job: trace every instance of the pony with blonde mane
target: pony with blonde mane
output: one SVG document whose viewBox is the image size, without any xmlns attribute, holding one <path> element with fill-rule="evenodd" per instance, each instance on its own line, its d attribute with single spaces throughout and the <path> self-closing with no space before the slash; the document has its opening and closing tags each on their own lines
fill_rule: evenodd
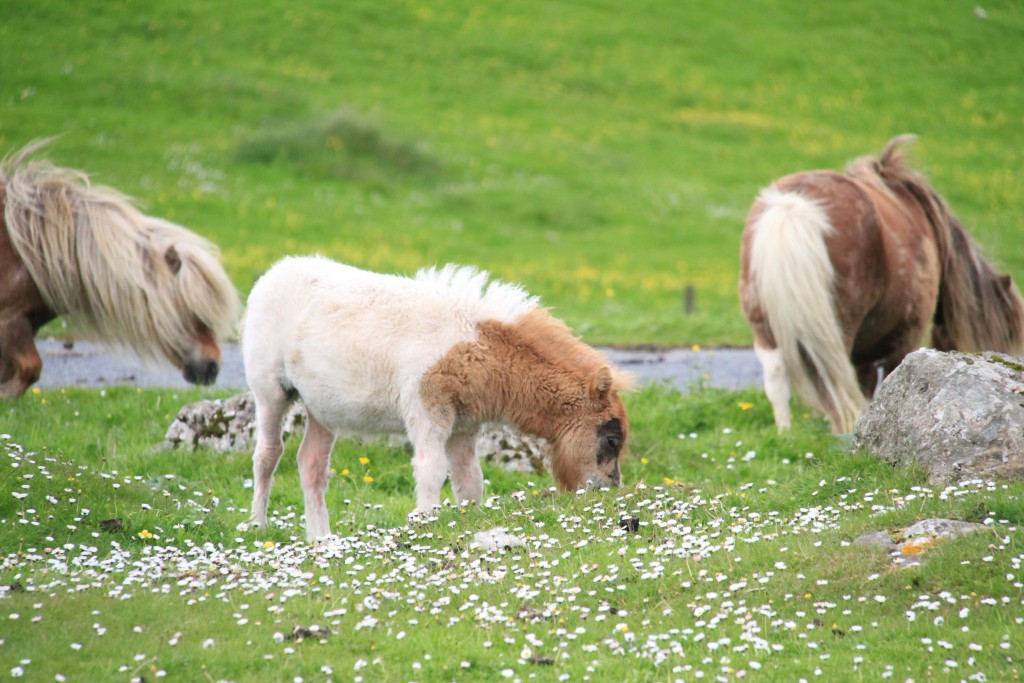
<svg viewBox="0 0 1024 683">
<path fill-rule="evenodd" d="M 411 278 L 367 272 L 320 257 L 289 257 L 280 261 L 258 280 L 250 294 L 243 323 L 242 348 L 246 377 L 256 403 L 257 439 L 254 455 L 254 496 L 250 519 L 256 527 L 265 527 L 271 482 L 283 450 L 281 421 L 290 403 L 299 398 L 309 416 L 298 456 L 300 478 L 305 500 L 307 537 L 312 541 L 330 533 L 325 497 L 331 449 L 338 433 L 405 433 L 413 444 L 417 510 L 428 511 L 440 504 L 440 491 L 450 469 L 453 493 L 458 502 L 481 501 L 484 477 L 474 450 L 476 433 L 483 422 L 503 422 L 551 443 L 552 474 L 561 488 L 571 490 L 620 485 L 619 458 L 627 444 L 627 414 L 617 392 L 629 388 L 631 377 L 614 369 L 602 354 L 583 343 L 518 286 L 488 280 L 488 274 L 467 266 L 422 270 Z"/>
<path fill-rule="evenodd" d="M 146 361 L 165 359 L 181 369 L 186 381 L 207 385 L 215 380 L 221 359 L 219 341 L 233 332 L 239 309 L 238 294 L 217 259 L 217 250 L 211 243 L 178 225 L 141 213 L 126 196 L 110 188 L 91 186 L 85 173 L 28 158 L 48 141 L 34 142 L 0 163 L 0 398 L 17 398 L 40 377 L 42 362 L 33 339 L 41 326 L 61 315 L 105 342 L 129 348 Z"/>
<path fill-rule="evenodd" d="M 765 391 L 773 407 L 776 425 L 782 431 L 790 426 L 790 383 L 808 404 L 827 415 L 835 432 L 850 432 L 880 380 L 920 344 L 930 326 L 932 347 L 941 350 L 1021 352 L 1024 345 L 1024 303 L 1008 275 L 996 274 L 943 199 L 920 174 L 907 167 L 903 149 L 913 136 L 905 135 L 892 139 L 879 157 L 863 157 L 851 163 L 844 173 L 822 171 L 799 172 L 774 181 L 756 200 L 748 216 L 741 246 L 740 300 L 754 335 L 754 346 L 763 368 Z"/>
</svg>

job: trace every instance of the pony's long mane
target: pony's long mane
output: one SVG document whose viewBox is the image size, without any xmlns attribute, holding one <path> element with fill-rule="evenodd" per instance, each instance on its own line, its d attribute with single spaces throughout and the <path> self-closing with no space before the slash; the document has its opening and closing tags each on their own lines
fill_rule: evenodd
<svg viewBox="0 0 1024 683">
<path fill-rule="evenodd" d="M 944 200 L 920 173 L 907 167 L 905 148 L 916 137 L 912 135 L 902 135 L 890 140 L 879 157 L 863 157 L 853 161 L 845 170 L 848 176 L 883 187 L 900 201 L 914 201 L 920 205 L 930 222 L 937 244 L 942 271 L 935 317 L 950 348 L 965 351 L 988 350 L 1019 353 L 1024 349 L 1024 303 L 1011 283 L 1004 287 L 998 281 L 999 277 Z"/>
<path fill-rule="evenodd" d="M 238 294 L 217 260 L 217 247 L 179 225 L 141 213 L 126 196 L 110 188 L 91 185 L 85 173 L 28 158 L 50 140 L 35 141 L 0 163 L 0 182 L 6 190 L 4 218 L 11 241 L 49 308 L 59 315 L 67 316 L 104 339 L 126 346 L 148 360 L 175 356 L 193 343 L 196 320 L 207 326 L 220 340 L 232 333 L 239 309 Z M 171 247 L 181 264 L 176 273 L 166 258 Z"/>
</svg>

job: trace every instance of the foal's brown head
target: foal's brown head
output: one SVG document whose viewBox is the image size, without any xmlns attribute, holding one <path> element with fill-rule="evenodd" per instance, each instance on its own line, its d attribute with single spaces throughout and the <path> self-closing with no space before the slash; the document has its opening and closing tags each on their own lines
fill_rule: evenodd
<svg viewBox="0 0 1024 683">
<path fill-rule="evenodd" d="M 595 489 L 607 486 L 618 486 L 621 482 L 619 459 L 625 453 L 628 436 L 628 420 L 624 406 L 616 391 L 619 387 L 609 367 L 603 365 L 594 375 L 577 400 L 566 406 L 566 414 L 553 442 L 552 465 L 553 474 L 560 487 L 567 490 Z"/>
</svg>

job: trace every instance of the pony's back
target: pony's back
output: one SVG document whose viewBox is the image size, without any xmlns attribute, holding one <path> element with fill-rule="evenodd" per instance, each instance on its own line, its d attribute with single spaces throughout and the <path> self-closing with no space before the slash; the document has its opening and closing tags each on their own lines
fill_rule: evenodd
<svg viewBox="0 0 1024 683">
<path fill-rule="evenodd" d="M 242 329 L 242 349 L 248 383 L 255 391 L 259 387 L 269 391 L 276 382 L 304 396 L 344 387 L 349 396 L 315 402 L 321 405 L 350 401 L 387 413 L 433 364 L 455 345 L 477 339 L 477 325 L 484 320 L 515 321 L 536 307 L 536 301 L 516 286 L 488 281 L 487 273 L 472 268 L 451 266 L 423 271 L 412 278 L 368 272 L 321 257 L 288 257 L 278 262 L 256 282 L 250 295 Z M 402 426 L 395 423 L 373 425 L 381 431 L 396 431 Z"/>
<path fill-rule="evenodd" d="M 421 270 L 412 278 L 366 271 L 319 256 L 306 257 L 287 257 L 274 264 L 255 284 L 250 295 L 243 327 L 245 336 L 273 320 L 281 333 L 281 324 L 291 328 L 329 328 L 336 322 L 342 327 L 335 331 L 344 337 L 359 337 L 361 333 L 378 338 L 419 337 L 423 331 L 447 325 L 462 330 L 467 338 L 472 337 L 476 323 L 489 320 L 512 323 L 537 307 L 537 300 L 517 285 L 489 280 L 488 273 L 469 266 L 449 266 Z"/>
</svg>

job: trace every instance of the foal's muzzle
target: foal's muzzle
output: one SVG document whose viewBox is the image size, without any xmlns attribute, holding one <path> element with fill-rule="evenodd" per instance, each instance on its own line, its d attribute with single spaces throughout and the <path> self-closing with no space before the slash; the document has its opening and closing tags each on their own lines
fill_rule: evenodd
<svg viewBox="0 0 1024 683">
<path fill-rule="evenodd" d="M 617 469 L 615 473 L 612 477 L 599 477 L 591 479 L 587 482 L 586 488 L 591 491 L 600 489 L 605 487 L 614 488 L 621 486 L 621 477 Z"/>
</svg>

